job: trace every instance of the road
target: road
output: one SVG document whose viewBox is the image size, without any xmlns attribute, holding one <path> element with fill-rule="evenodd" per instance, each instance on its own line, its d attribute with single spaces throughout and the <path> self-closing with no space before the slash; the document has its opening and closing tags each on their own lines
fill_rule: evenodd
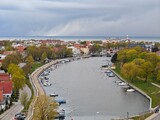
<svg viewBox="0 0 160 120">
<path fill-rule="evenodd" d="M 13 120 L 14 119 L 14 115 L 22 111 L 23 110 L 23 106 L 21 105 L 20 100 L 18 102 L 14 102 L 11 108 L 6 111 L 2 114 L 0 116 L 0 120 Z M 26 86 L 22 89 L 24 90 L 20 90 L 20 94 L 23 92 L 21 91 L 27 92 L 29 99 L 31 96 L 31 92 L 28 86 Z"/>
</svg>

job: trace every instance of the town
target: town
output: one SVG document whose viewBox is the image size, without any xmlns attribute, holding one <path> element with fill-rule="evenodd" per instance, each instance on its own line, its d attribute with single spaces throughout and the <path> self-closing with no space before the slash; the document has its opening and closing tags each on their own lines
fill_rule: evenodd
<svg viewBox="0 0 160 120">
<path fill-rule="evenodd" d="M 1 112 L 0 119 L 5 116 L 6 111 L 13 108 L 13 106 L 18 106 L 18 110 L 12 111 L 15 116 L 19 112 L 23 111 L 26 114 L 18 115 L 22 117 L 21 119 L 17 118 L 16 120 L 21 120 L 26 117 L 31 103 L 34 97 L 34 92 L 32 84 L 31 86 L 29 75 L 35 70 L 39 67 L 54 60 L 65 58 L 77 58 L 83 56 L 93 56 L 91 57 L 100 56 L 104 56 L 111 57 L 115 55 L 119 51 L 125 48 L 133 48 L 138 46 L 144 49 L 148 52 L 153 52 L 160 56 L 160 43 L 156 42 L 150 42 L 138 41 L 138 42 L 130 40 L 128 38 L 124 39 L 115 39 L 91 41 L 80 41 L 82 40 L 76 41 L 50 40 L 32 40 L 34 39 L 28 40 L 0 40 L 0 64 L 1 68 L 0 73 L 0 110 Z M 30 92 L 24 92 L 26 85 Z M 18 104 L 22 104 L 21 106 Z"/>
</svg>

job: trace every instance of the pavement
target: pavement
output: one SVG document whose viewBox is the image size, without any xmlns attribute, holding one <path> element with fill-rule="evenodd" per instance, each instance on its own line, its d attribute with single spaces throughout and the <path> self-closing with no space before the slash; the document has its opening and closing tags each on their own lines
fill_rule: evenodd
<svg viewBox="0 0 160 120">
<path fill-rule="evenodd" d="M 20 100 L 17 101 L 19 102 L 14 102 L 10 109 L 9 109 L 2 114 L 0 116 L 0 120 L 14 120 L 14 115 L 22 111 L 24 107 L 21 105 Z M 22 92 L 23 91 L 27 92 L 29 99 L 31 96 L 31 92 L 28 86 L 26 86 L 22 89 L 24 90 L 20 90 L 20 95 Z"/>
<path fill-rule="evenodd" d="M 35 96 L 34 94 L 34 98 L 30 106 L 27 117 L 26 116 L 26 120 L 32 120 L 32 119 L 34 112 L 34 107 L 36 102 L 39 95 L 45 95 L 45 92 L 38 79 L 38 77 L 40 74 L 41 73 L 46 69 L 52 65 L 56 63 L 56 61 L 52 61 L 52 62 L 46 64 L 36 70 L 31 74 L 30 79 L 32 85 L 34 90 Z"/>
</svg>

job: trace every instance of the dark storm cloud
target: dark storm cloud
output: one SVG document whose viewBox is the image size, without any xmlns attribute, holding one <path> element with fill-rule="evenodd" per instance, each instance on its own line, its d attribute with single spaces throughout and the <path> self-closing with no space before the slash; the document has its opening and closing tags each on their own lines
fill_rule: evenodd
<svg viewBox="0 0 160 120">
<path fill-rule="evenodd" d="M 15 35 L 128 35 L 126 34 L 133 35 L 153 35 L 157 36 L 160 35 L 160 13 L 159 15 L 160 8 L 160 4 L 159 0 L 98 0 L 1 0 L 0 3 L 0 36 Z"/>
</svg>

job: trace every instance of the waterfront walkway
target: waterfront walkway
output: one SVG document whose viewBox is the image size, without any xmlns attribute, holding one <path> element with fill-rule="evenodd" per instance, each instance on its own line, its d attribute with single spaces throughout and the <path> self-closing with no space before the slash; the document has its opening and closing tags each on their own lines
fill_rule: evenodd
<svg viewBox="0 0 160 120">
<path fill-rule="evenodd" d="M 52 62 L 46 64 L 36 70 L 31 74 L 30 79 L 32 85 L 34 90 L 34 99 L 33 99 L 31 104 L 29 108 L 28 114 L 26 118 L 26 120 L 32 120 L 32 119 L 34 112 L 34 107 L 36 102 L 39 95 L 44 95 L 45 93 L 45 92 L 38 79 L 38 77 L 43 71 L 49 67 L 54 64 L 56 64 L 56 61 L 52 61 Z"/>
</svg>

